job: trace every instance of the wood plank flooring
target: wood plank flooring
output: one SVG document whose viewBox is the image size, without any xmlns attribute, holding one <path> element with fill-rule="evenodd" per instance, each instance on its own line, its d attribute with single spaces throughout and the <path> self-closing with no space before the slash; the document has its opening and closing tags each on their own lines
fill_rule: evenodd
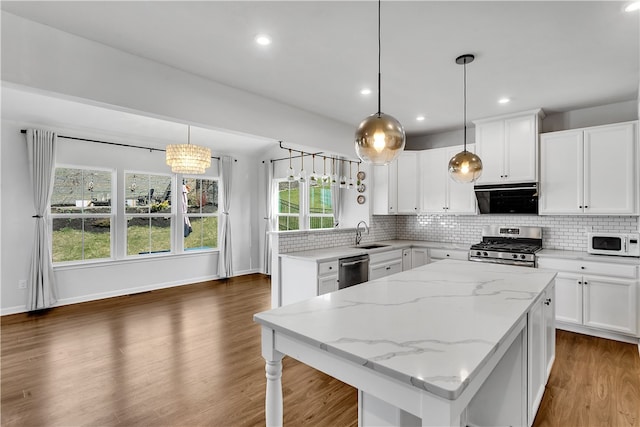
<svg viewBox="0 0 640 427">
<path fill-rule="evenodd" d="M 264 425 L 264 362 L 260 355 L 260 330 L 251 316 L 270 307 L 270 280 L 259 274 L 222 281 L 215 281 L 57 308 L 41 314 L 5 316 L 1 318 L 1 426 L 198 426 L 247 426 Z M 640 360 L 636 346 L 559 331 L 557 358 L 535 426 L 640 426 Z M 287 357 L 283 363 L 284 425 L 295 426 L 357 426 L 357 394 L 355 389 Z"/>
</svg>

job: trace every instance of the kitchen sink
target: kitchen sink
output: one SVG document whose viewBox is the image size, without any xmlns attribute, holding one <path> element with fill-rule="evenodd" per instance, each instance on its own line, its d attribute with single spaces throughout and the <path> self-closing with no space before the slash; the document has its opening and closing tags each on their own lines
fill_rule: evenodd
<svg viewBox="0 0 640 427">
<path fill-rule="evenodd" d="M 353 248 L 367 249 L 371 249 L 387 247 L 391 245 L 381 244 L 367 244 L 363 245 L 353 246 Z"/>
</svg>

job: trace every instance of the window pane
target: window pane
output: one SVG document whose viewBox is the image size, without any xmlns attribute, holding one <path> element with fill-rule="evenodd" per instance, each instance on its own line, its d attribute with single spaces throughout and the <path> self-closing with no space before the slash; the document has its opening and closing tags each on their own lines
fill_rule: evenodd
<svg viewBox="0 0 640 427">
<path fill-rule="evenodd" d="M 278 213 L 299 213 L 299 181 L 282 181 L 278 183 L 278 200 L 279 198 L 278 209 Z"/>
<path fill-rule="evenodd" d="M 217 180 L 200 179 L 192 178 L 188 178 L 184 180 L 186 188 L 188 189 L 187 202 L 187 213 L 218 213 L 218 184 Z"/>
<path fill-rule="evenodd" d="M 127 220 L 127 254 L 132 255 L 163 252 L 170 252 L 171 248 L 171 218 L 152 217 L 152 218 L 129 217 Z"/>
<path fill-rule="evenodd" d="M 184 239 L 184 250 L 205 249 L 212 249 L 217 247 L 218 229 L 218 217 L 190 217 L 189 219 L 192 231 Z"/>
<path fill-rule="evenodd" d="M 310 217 L 310 228 L 312 229 L 329 228 L 333 228 L 334 224 L 333 221 L 333 217 L 319 217 L 317 216 L 313 217 L 314 216 Z"/>
<path fill-rule="evenodd" d="M 85 259 L 93 259 L 110 258 L 111 252 L 110 227 L 111 229 L 110 218 L 53 218 L 53 224 L 52 247 L 53 252 L 52 255 L 53 262 L 77 261 Z"/>
<path fill-rule="evenodd" d="M 55 214 L 84 213 L 82 212 L 95 213 L 103 213 L 107 214 L 111 212 L 111 172 L 85 169 L 65 168 L 56 168 L 51 203 L 51 212 Z"/>
<path fill-rule="evenodd" d="M 299 230 L 299 217 L 295 216 L 278 216 L 279 231 L 294 230 Z"/>
<path fill-rule="evenodd" d="M 125 173 L 125 193 L 126 213 L 134 213 L 142 214 L 151 212 L 156 213 L 167 213 L 171 212 L 171 176 Z"/>
<path fill-rule="evenodd" d="M 321 214 L 331 214 L 332 212 L 331 188 L 328 184 L 324 186 L 309 186 L 309 210 L 310 214 L 318 213 Z"/>
<path fill-rule="evenodd" d="M 203 213 L 218 213 L 218 181 L 214 180 L 202 180 L 202 205 L 201 203 Z"/>
</svg>

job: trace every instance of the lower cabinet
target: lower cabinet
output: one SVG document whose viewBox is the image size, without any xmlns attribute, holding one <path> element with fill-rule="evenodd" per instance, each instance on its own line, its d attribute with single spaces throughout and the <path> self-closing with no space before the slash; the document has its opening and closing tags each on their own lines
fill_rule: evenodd
<svg viewBox="0 0 640 427">
<path fill-rule="evenodd" d="M 451 259 L 464 260 L 464 261 L 468 260 L 468 250 L 459 250 L 437 249 L 429 249 L 429 261 L 432 262 L 443 259 Z"/>
<path fill-rule="evenodd" d="M 638 336 L 638 319 L 637 315 L 638 303 L 638 267 L 633 265 L 586 261 L 568 260 L 544 257 L 539 259 L 538 267 L 558 270 L 556 281 L 556 319 L 562 329 L 562 324 L 570 324 L 630 335 Z"/>
<path fill-rule="evenodd" d="M 403 271 L 418 267 L 429 263 L 429 248 L 408 248 L 403 250 Z"/>
<path fill-rule="evenodd" d="M 338 261 L 331 261 L 318 264 L 318 295 L 326 294 L 327 293 L 337 291 L 339 283 L 338 278 Z"/>
<path fill-rule="evenodd" d="M 399 248 L 398 250 L 386 251 L 386 252 L 370 254 L 369 271 L 369 280 L 373 280 L 403 271 L 403 251 Z"/>
</svg>

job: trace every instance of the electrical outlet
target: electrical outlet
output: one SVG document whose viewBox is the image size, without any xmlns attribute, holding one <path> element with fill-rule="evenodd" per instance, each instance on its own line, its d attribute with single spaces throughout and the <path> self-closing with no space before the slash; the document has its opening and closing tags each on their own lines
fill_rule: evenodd
<svg viewBox="0 0 640 427">
<path fill-rule="evenodd" d="M 18 288 L 21 289 L 26 289 L 27 285 L 27 281 L 24 279 L 18 281 Z"/>
</svg>

